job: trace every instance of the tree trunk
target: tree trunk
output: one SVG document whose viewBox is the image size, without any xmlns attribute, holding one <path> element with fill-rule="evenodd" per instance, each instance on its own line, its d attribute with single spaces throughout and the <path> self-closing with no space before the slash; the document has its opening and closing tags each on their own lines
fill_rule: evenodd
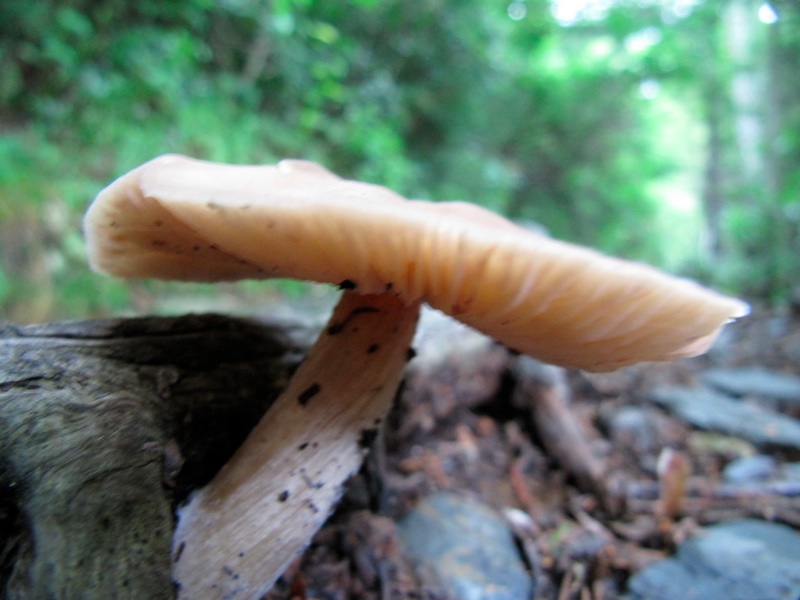
<svg viewBox="0 0 800 600">
<path fill-rule="evenodd" d="M 210 315 L 175 318 L 151 318 L 24 326 L 0 325 L 0 584 L 6 598 L 103 598 L 174 598 L 170 554 L 174 507 L 192 489 L 204 484 L 232 453 L 278 393 L 310 340 L 307 328 L 284 328 L 248 321 Z"/>
<path fill-rule="evenodd" d="M 706 241 L 708 257 L 713 261 L 721 261 L 724 250 L 723 239 L 723 221 L 722 217 L 724 208 L 723 153 L 723 104 L 721 92 L 715 87 L 709 86 L 705 91 L 706 124 L 708 131 L 706 166 L 704 175 L 703 204 L 706 223 Z"/>
</svg>

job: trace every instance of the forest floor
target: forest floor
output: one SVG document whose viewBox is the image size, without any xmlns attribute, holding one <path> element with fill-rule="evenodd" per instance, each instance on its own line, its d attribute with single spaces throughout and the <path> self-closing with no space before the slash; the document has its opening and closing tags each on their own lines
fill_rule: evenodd
<svg viewBox="0 0 800 600">
<path fill-rule="evenodd" d="M 272 600 L 293 598 L 440 599 L 457 597 L 439 566 L 422 564 L 402 523 L 425 501 L 446 491 L 494 511 L 511 534 L 511 548 L 531 586 L 526 594 L 537 599 L 610 599 L 624 596 L 631 576 L 645 567 L 674 553 L 676 547 L 703 527 L 740 518 L 755 518 L 781 522 L 800 530 L 800 498 L 759 475 L 741 485 L 725 478 L 725 467 L 741 457 L 768 456 L 775 471 L 800 459 L 800 450 L 783 444 L 752 442 L 732 433 L 698 429 L 652 402 L 653 391 L 667 386 L 698 389 L 708 369 L 760 367 L 776 374 L 800 375 L 800 319 L 791 314 L 756 309 L 751 317 L 727 328 L 711 353 L 696 359 L 632 367 L 610 374 L 590 374 L 547 367 L 505 351 L 474 332 L 434 315 L 426 317 L 415 345 L 417 353 L 384 436 L 378 439 L 362 471 L 350 481 L 343 501 L 302 557 L 298 558 L 268 596 Z M 480 552 L 459 565 L 458 577 L 492 578 Z M 776 413 L 789 420 L 800 417 L 800 403 L 778 405 Z M 453 545 L 468 544 L 473 534 L 467 525 L 462 534 L 431 532 L 431 536 L 454 535 Z M 482 598 L 513 597 L 488 591 Z"/>
</svg>

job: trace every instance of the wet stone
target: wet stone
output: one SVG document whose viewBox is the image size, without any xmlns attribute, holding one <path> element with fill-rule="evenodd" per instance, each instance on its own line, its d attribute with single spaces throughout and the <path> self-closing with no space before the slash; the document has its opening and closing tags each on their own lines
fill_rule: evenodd
<svg viewBox="0 0 800 600">
<path fill-rule="evenodd" d="M 788 526 L 756 520 L 739 520 L 708 527 L 704 532 L 680 545 L 675 556 L 650 565 L 631 578 L 629 584 L 630 600 L 672 600 L 676 598 L 683 600 L 797 600 L 800 596 L 800 535 Z"/>
<path fill-rule="evenodd" d="M 747 367 L 735 369 L 711 369 L 701 374 L 701 380 L 707 385 L 729 394 L 737 396 L 753 396 L 800 405 L 800 377 L 758 367 Z"/>
<path fill-rule="evenodd" d="M 533 596 L 533 580 L 523 565 L 512 535 L 505 521 L 490 508 L 476 501 L 447 493 L 440 493 L 423 501 L 399 523 L 399 532 L 405 552 L 415 563 L 420 576 L 429 587 L 440 587 L 447 597 L 459 600 L 516 600 Z"/>
<path fill-rule="evenodd" d="M 778 470 L 778 464 L 774 457 L 766 455 L 756 455 L 754 456 L 746 456 L 735 459 L 725 466 L 722 473 L 724 480 L 730 483 L 749 483 L 767 480 Z"/>
<path fill-rule="evenodd" d="M 720 432 L 739 437 L 760 446 L 776 446 L 800 449 L 800 421 L 766 408 L 734 399 L 714 391 L 703 388 L 665 387 L 654 390 L 651 399 L 688 423 L 698 428 Z"/>
</svg>

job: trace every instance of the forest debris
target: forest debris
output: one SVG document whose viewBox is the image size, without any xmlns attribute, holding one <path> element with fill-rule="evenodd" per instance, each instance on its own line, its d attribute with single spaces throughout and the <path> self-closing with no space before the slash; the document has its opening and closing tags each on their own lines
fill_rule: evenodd
<svg viewBox="0 0 800 600">
<path fill-rule="evenodd" d="M 680 512 L 687 481 L 690 474 L 690 466 L 687 456 L 682 452 L 669 448 L 664 448 L 660 453 L 657 465 L 657 471 L 659 483 L 659 496 L 658 515 L 664 524 L 671 522 Z"/>
<path fill-rule="evenodd" d="M 668 554 L 671 541 L 658 529 L 659 485 L 655 478 L 656 446 L 633 443 L 610 427 L 595 431 L 590 425 L 602 408 L 592 402 L 592 390 L 575 387 L 573 418 L 597 459 L 626 485 L 618 488 L 626 510 L 614 521 L 591 494 L 575 494 L 567 483 L 576 482 L 546 460 L 528 423 L 529 406 L 522 412 L 509 409 L 506 396 L 483 400 L 469 407 L 452 406 L 444 418 L 432 417 L 433 428 L 425 432 L 409 427 L 410 437 L 400 440 L 395 429 L 384 472 L 377 473 L 385 481 L 386 514 L 393 522 L 439 486 L 435 469 L 427 472 L 419 462 L 410 474 L 397 469 L 403 457 L 418 457 L 427 448 L 446 475 L 448 488 L 462 494 L 472 494 L 506 514 L 515 505 L 515 530 L 523 558 L 544 597 L 555 598 L 573 564 L 579 562 L 567 587 L 587 597 L 621 598 L 624 578 Z M 257 358 L 251 364 L 242 357 L 267 345 L 254 323 L 228 319 L 192 317 L 169 323 L 183 323 L 181 335 L 171 336 L 165 320 L 148 320 L 159 343 L 135 348 L 152 365 L 172 361 L 179 376 L 159 377 L 159 369 L 148 366 L 137 382 L 152 392 L 155 404 L 173 407 L 168 421 L 179 425 L 164 438 L 176 437 L 180 454 L 186 461 L 175 478 L 175 493 L 178 497 L 204 477 L 227 458 L 220 445 L 232 450 L 241 439 L 220 438 L 219 423 L 224 418 L 228 429 L 251 425 L 265 406 L 256 404 L 254 396 L 268 397 L 267 382 L 254 376 L 271 368 L 267 359 Z M 401 557 L 386 551 L 390 538 L 362 534 L 358 520 L 350 520 L 351 511 L 377 506 L 367 485 L 360 492 L 347 495 L 344 503 L 301 560 L 291 566 L 273 598 L 358 597 L 368 600 L 404 599 L 444 600 L 443 594 L 419 581 Z M 791 477 L 785 453 L 771 452 L 779 467 L 769 479 L 718 483 L 724 467 L 733 457 L 754 453 L 753 445 L 741 442 L 732 447 L 695 443 L 698 438 L 712 435 L 692 430 L 665 412 L 645 405 L 659 444 L 665 441 L 690 455 L 695 475 L 688 479 L 678 522 L 674 523 L 672 538 L 677 542 L 702 525 L 751 515 L 800 526 L 800 483 Z M 644 396 L 654 381 L 664 382 L 674 369 L 683 377 L 692 366 L 657 367 L 654 374 L 643 369 L 633 383 L 606 397 L 605 407 L 617 410 Z M 40 329 L 38 344 L 44 348 L 56 341 L 70 352 L 64 362 L 39 364 L 50 373 L 76 363 L 81 331 L 90 331 L 75 323 L 64 326 L 65 335 Z M 95 358 L 104 352 L 124 362 L 124 348 L 134 339 L 148 340 L 136 321 L 117 321 L 117 332 L 126 343 L 106 346 L 101 334 L 90 335 Z M 524 507 L 508 480 L 510 472 L 527 490 L 534 506 Z M 416 400 L 406 396 L 392 419 L 403 424 Z M 290 360 L 269 380 L 282 382 L 300 354 L 294 348 Z M 20 545 L 11 534 L 5 547 L 13 564 Z M 502 386 L 487 380 L 482 389 L 514 390 L 508 378 Z M 180 463 L 170 450 L 163 466 L 171 472 Z M 103 378 L 73 378 L 73 383 L 101 382 Z M 214 334 L 196 336 L 199 323 Z M 207 443 L 208 449 L 198 449 L 191 441 Z M 614 536 L 610 540 L 601 533 L 603 527 Z M 479 459 L 472 463 L 473 442 Z M 200 379 L 191 368 L 203 370 Z M 591 400 L 579 395 L 587 390 Z M 611 436 L 606 444 L 600 435 Z M 198 475 L 199 464 L 207 467 Z"/>
<path fill-rule="evenodd" d="M 529 489 L 520 465 L 520 459 L 513 459 L 510 465 L 508 477 L 512 488 L 518 500 L 520 505 L 530 510 L 534 503 L 534 500 Z"/>
<path fill-rule="evenodd" d="M 548 453 L 574 478 L 581 489 L 596 494 L 604 503 L 611 503 L 611 497 L 605 478 L 606 472 L 603 464 L 594 454 L 586 436 L 569 405 L 571 393 L 563 370 L 521 355 L 515 363 L 513 371 L 517 381 L 513 399 L 515 406 L 528 408 L 535 429 Z"/>
<path fill-rule="evenodd" d="M 401 460 L 398 464 L 398 468 L 405 473 L 413 473 L 417 471 L 422 471 L 426 476 L 434 481 L 440 489 L 448 488 L 450 483 L 439 456 L 427 448 L 418 448 L 414 455 L 408 457 Z"/>
<path fill-rule="evenodd" d="M 264 596 L 264 600 L 328 598 L 364 598 L 372 600 L 383 600 L 392 597 L 391 592 L 396 587 L 411 584 L 407 580 L 399 553 L 396 523 L 391 519 L 377 515 L 370 511 L 356 509 L 328 522 L 318 533 L 308 550 L 294 561 L 272 589 Z"/>
<path fill-rule="evenodd" d="M 800 496 L 800 481 L 774 481 L 754 482 L 745 484 L 733 483 L 712 484 L 704 478 L 690 478 L 686 483 L 686 490 L 681 502 L 681 514 L 703 524 L 713 523 L 736 518 L 752 517 L 765 518 L 786 523 L 800 528 L 800 504 L 797 500 Z M 624 487 L 624 501 L 629 515 L 652 515 L 657 513 L 661 504 L 659 483 L 651 481 L 627 481 Z"/>
<path fill-rule="evenodd" d="M 463 423 L 459 423 L 456 427 L 456 435 L 459 452 L 466 460 L 468 464 L 473 464 L 480 459 L 480 451 L 474 435 L 469 427 Z"/>
</svg>

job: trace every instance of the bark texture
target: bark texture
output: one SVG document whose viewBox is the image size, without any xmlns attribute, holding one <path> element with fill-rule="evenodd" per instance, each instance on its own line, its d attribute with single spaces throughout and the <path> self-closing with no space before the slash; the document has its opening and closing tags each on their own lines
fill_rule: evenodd
<svg viewBox="0 0 800 600">
<path fill-rule="evenodd" d="M 0 325 L 0 582 L 4 597 L 13 599 L 44 598 L 174 598 L 170 551 L 175 506 L 192 489 L 204 484 L 232 453 L 283 387 L 311 337 L 307 329 L 282 327 L 212 315 L 186 317 L 109 320 L 27 326 Z"/>
</svg>

